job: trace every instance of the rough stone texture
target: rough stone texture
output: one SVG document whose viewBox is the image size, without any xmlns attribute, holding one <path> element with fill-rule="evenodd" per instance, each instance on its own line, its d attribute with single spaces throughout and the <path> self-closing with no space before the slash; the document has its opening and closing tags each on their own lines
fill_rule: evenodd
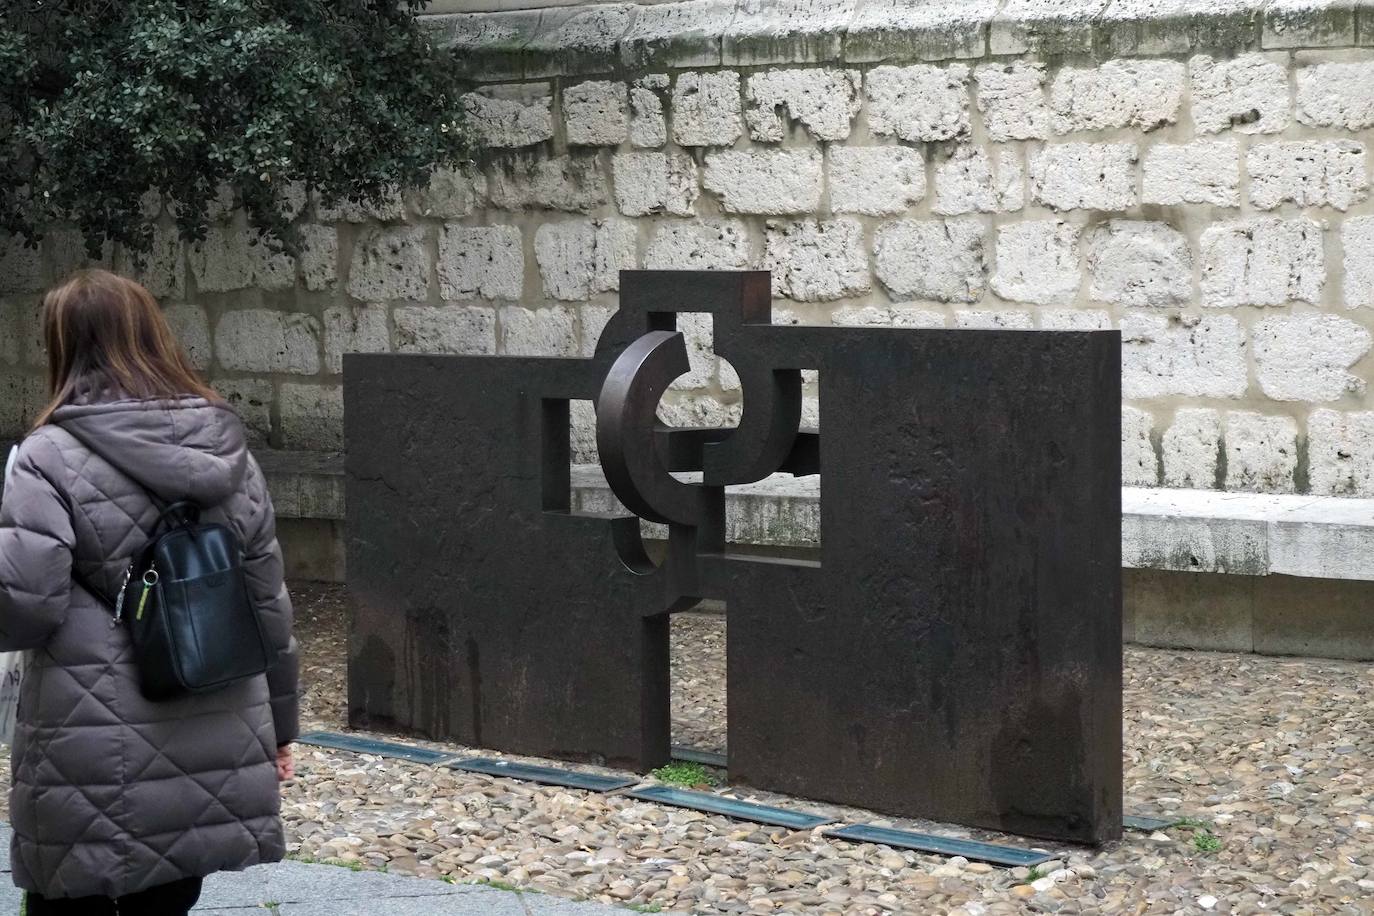
<svg viewBox="0 0 1374 916">
<path fill-rule="evenodd" d="M 424 228 L 419 227 L 365 229 L 359 234 L 355 243 L 347 290 L 355 299 L 374 302 L 389 300 L 424 300 L 428 294 L 430 265 L 430 256 L 426 248 Z"/>
<path fill-rule="evenodd" d="M 1125 397 L 1143 399 L 1172 396 L 1219 398 L 1238 398 L 1244 395 L 1248 386 L 1245 334 L 1238 322 L 1230 316 L 1178 317 L 1132 314 L 1121 319 L 1123 350 L 1123 393 Z"/>
<path fill-rule="evenodd" d="M 568 301 L 588 300 L 597 294 L 619 290 L 619 270 L 634 268 L 636 259 L 636 232 L 634 224 L 619 220 L 577 220 L 541 225 L 535 234 L 535 253 L 547 297 Z"/>
<path fill-rule="evenodd" d="M 1260 210 L 1272 210 L 1284 203 L 1293 203 L 1304 207 L 1329 206 L 1343 211 L 1367 198 L 1369 181 L 1366 169 L 1366 150 L 1363 143 L 1347 140 L 1315 142 L 1304 141 L 1267 143 L 1250 147 L 1247 158 L 1251 202 Z"/>
<path fill-rule="evenodd" d="M 831 314 L 831 324 L 838 326 L 886 326 L 910 328 L 941 328 L 946 326 L 946 319 L 944 313 L 934 310 L 898 305 L 890 307 L 864 306 L 860 307 L 849 306 L 841 307 Z"/>
<path fill-rule="evenodd" d="M 991 330 L 1032 330 L 1035 323 L 1030 312 L 1018 310 L 981 310 L 956 310 L 954 314 L 954 327 L 960 329 Z"/>
<path fill-rule="evenodd" d="M 1008 63 L 980 65 L 973 73 L 977 84 L 977 103 L 989 139 L 996 142 L 1045 138 L 1049 136 L 1052 114 L 1046 99 L 1044 87 L 1047 77 L 1046 66 L 1041 63 L 1019 60 Z"/>
<path fill-rule="evenodd" d="M 390 351 L 390 335 L 387 309 L 377 306 L 356 306 L 338 305 L 325 310 L 323 323 L 324 371 L 329 374 L 342 374 L 342 358 L 345 353 L 381 353 Z"/>
<path fill-rule="evenodd" d="M 613 181 L 617 205 L 621 213 L 627 216 L 641 216 L 665 213 L 681 216 L 694 215 L 694 203 L 699 193 L 696 162 L 688 155 L 656 152 L 630 152 L 614 155 L 612 162 Z"/>
<path fill-rule="evenodd" d="M 338 451 L 343 449 L 343 407 L 342 388 L 338 385 L 285 383 L 280 386 L 278 401 L 283 446 L 288 449 L 319 449 Z"/>
<path fill-rule="evenodd" d="M 578 355 L 578 342 L 575 327 L 576 314 L 574 309 L 564 306 L 534 309 L 517 306 L 506 306 L 499 311 L 501 331 L 501 354 L 515 356 L 573 357 Z"/>
<path fill-rule="evenodd" d="M 175 296 L 180 297 L 185 293 L 187 278 L 185 255 L 186 246 L 175 229 L 164 226 L 156 226 L 153 231 L 151 251 L 145 256 L 141 265 L 126 251 L 117 251 L 115 261 L 116 270 L 138 280 L 155 297 Z M 5 266 L 4 259 L 0 256 L 0 287 L 4 284 Z M 302 253 L 302 270 L 306 269 L 306 254 Z M 303 231 L 307 240 L 311 236 Z"/>
<path fill-rule="evenodd" d="M 624 4 L 609 3 L 548 9 L 540 16 L 537 30 L 525 49 L 523 75 L 527 77 L 599 73 L 615 69 L 618 63 L 618 42 L 627 32 L 634 20 L 634 7 Z"/>
<path fill-rule="evenodd" d="M 822 156 L 820 151 L 732 151 L 713 153 L 706 157 L 703 182 L 705 189 L 720 196 L 721 209 L 726 212 L 777 215 L 807 213 L 819 207 L 822 190 Z"/>
<path fill-rule="evenodd" d="M 1172 422 L 1162 438 L 1163 480 L 1166 487 L 1206 489 L 1215 487 L 1217 483 L 1221 438 L 1220 414 L 1215 410 L 1198 408 L 1184 408 L 1177 411 Z"/>
<path fill-rule="evenodd" d="M 668 67 L 712 67 L 722 64 L 721 38 L 733 20 L 736 10 L 735 0 L 685 0 L 637 7 L 633 23 L 621 41 L 621 59 L 628 69 L 644 69 Z"/>
<path fill-rule="evenodd" d="M 272 383 L 255 379 L 215 379 L 214 388 L 239 415 L 247 428 L 250 444 L 257 446 L 267 443 L 272 433 L 272 408 L 275 400 L 274 387 Z"/>
<path fill-rule="evenodd" d="M 849 21 L 844 43 L 845 60 L 855 62 L 941 60 L 982 57 L 986 52 L 989 23 L 999 4 L 999 0 L 929 0 L 916 4 L 901 0 L 857 0 L 853 16 Z"/>
<path fill-rule="evenodd" d="M 315 375 L 321 371 L 319 321 L 308 316 L 261 309 L 248 309 L 226 312 L 220 319 L 214 333 L 215 352 L 220 366 L 231 371 Z"/>
<path fill-rule="evenodd" d="M 973 212 L 1008 212 L 1020 210 L 1024 206 L 1025 190 L 1025 171 L 1016 152 L 1010 149 L 997 149 L 993 156 L 980 147 L 958 146 L 936 165 L 935 182 L 935 201 L 931 212 L 941 215 L 957 215 Z"/>
<path fill-rule="evenodd" d="M 410 198 L 411 207 L 418 216 L 440 219 L 457 219 L 469 215 L 484 197 L 486 192 L 485 176 L 463 169 L 441 168 L 435 171 L 426 187 L 413 193 Z"/>
<path fill-rule="evenodd" d="M 493 207 L 509 210 L 542 209 L 578 213 L 590 212 L 604 205 L 609 200 L 606 184 L 596 156 L 581 154 L 544 158 L 517 156 L 500 161 L 490 172 L 489 198 Z"/>
<path fill-rule="evenodd" d="M 1288 48 L 1353 46 L 1356 42 L 1356 0 L 1271 0 L 1265 5 L 1262 39 L 1264 48 Z"/>
<path fill-rule="evenodd" d="M 466 306 L 407 306 L 396 308 L 393 312 L 396 353 L 441 353 L 467 355 L 490 355 L 496 353 L 496 311 L 488 307 Z"/>
<path fill-rule="evenodd" d="M 831 221 L 806 220 L 787 223 L 770 223 L 766 233 L 765 267 L 773 272 L 773 295 L 800 301 L 825 301 L 866 294 L 871 290 L 871 274 L 863 226 L 855 219 L 839 219 Z"/>
<path fill-rule="evenodd" d="M 899 215 L 925 197 L 926 187 L 925 163 L 921 151 L 904 146 L 852 147 L 835 146 L 830 149 L 827 166 L 830 208 L 834 213 L 854 213 L 874 216 Z"/>
<path fill-rule="evenodd" d="M 445 300 L 460 300 L 481 298 L 517 300 L 521 298 L 524 274 L 524 256 L 521 230 L 512 226 L 470 227 L 447 223 L 440 233 L 437 265 L 440 293 Z"/>
<path fill-rule="evenodd" d="M 681 146 L 730 146 L 743 134 L 740 74 L 733 70 L 705 73 L 691 72 L 679 74 L 673 87 L 672 104 L 674 140 Z"/>
<path fill-rule="evenodd" d="M 919 65 L 904 67 L 885 65 L 870 70 L 866 77 L 869 129 L 878 136 L 893 136 L 909 141 L 938 141 L 965 138 L 971 129 L 967 101 L 968 66 L 960 65 L 942 67 Z"/>
<path fill-rule="evenodd" d="M 1202 269 L 1201 285 L 1203 305 L 1214 307 L 1281 305 L 1294 300 L 1318 302 L 1324 279 L 1322 226 L 1308 219 L 1262 218 L 1210 226 L 1202 232 L 1199 243 Z"/>
<path fill-rule="evenodd" d="M 1309 478 L 1311 490 L 1315 495 L 1374 497 L 1374 412 L 1366 411 L 1344 413 L 1327 409 L 1320 409 L 1312 412 L 1307 421 Z"/>
<path fill-rule="evenodd" d="M 741 221 L 704 219 L 688 222 L 669 222 L 657 229 L 645 252 L 645 268 L 660 270 L 735 270 L 750 267 L 750 247 L 748 227 Z"/>
<path fill-rule="evenodd" d="M 1338 315 L 1313 313 L 1266 318 L 1253 327 L 1251 337 L 1258 381 L 1266 396 L 1283 401 L 1327 402 L 1337 400 L 1349 393 L 1364 394 L 1366 380 L 1347 371 L 1370 351 L 1371 333 L 1359 324 Z"/>
<path fill-rule="evenodd" d="M 1226 207 L 1239 207 L 1240 160 L 1238 143 L 1234 140 L 1216 141 L 1200 140 L 1182 144 L 1155 144 L 1147 150 L 1143 164 L 1142 201 L 1147 204 L 1208 204 Z"/>
<path fill-rule="evenodd" d="M 1270 416 L 1248 411 L 1235 411 L 1227 413 L 1225 434 L 1226 466 L 1226 489 L 1273 493 L 1293 492 L 1295 488 L 1295 474 L 1297 467 L 1297 444 L 1298 432 L 1296 423 L 1290 417 Z"/>
<path fill-rule="evenodd" d="M 1288 74 L 1282 61 L 1262 54 L 1245 54 L 1230 60 L 1217 60 L 1205 55 L 1194 56 L 1189 63 L 1191 78 L 1191 107 L 1194 124 L 1200 133 L 1215 133 L 1228 130 L 1251 134 L 1275 133 L 1287 128 L 1292 117 Z"/>
<path fill-rule="evenodd" d="M 768 70 L 752 74 L 747 82 L 745 115 L 752 139 L 763 142 L 780 142 L 786 137 L 786 126 L 780 112 L 785 111 L 790 119 L 804 126 L 811 137 L 824 141 L 837 141 L 849 138 L 853 118 L 860 111 L 861 74 L 856 70 L 808 69 Z"/>
<path fill-rule="evenodd" d="M 725 64 L 736 65 L 788 64 L 832 61 L 839 58 L 844 35 L 854 11 L 856 0 L 740 0 L 736 15 L 722 37 L 722 57 Z"/>
<path fill-rule="evenodd" d="M 535 145 L 551 139 L 554 135 L 552 109 L 553 98 L 551 88 L 546 82 L 503 86 L 490 86 L 464 96 L 464 103 L 469 119 L 479 139 L 484 146 L 495 148 L 514 148 Z"/>
<path fill-rule="evenodd" d="M 1153 419 L 1149 412 L 1124 405 L 1122 411 L 1122 483 L 1126 486 L 1157 486 L 1159 482 L 1159 457 L 1156 452 L 1151 438 Z"/>
<path fill-rule="evenodd" d="M 1297 116 L 1300 123 L 1315 127 L 1332 127 L 1350 130 L 1359 130 L 1374 127 L 1374 61 L 1323 63 L 1299 67 L 1296 73 L 1296 92 Z"/>
<path fill-rule="evenodd" d="M 204 309 L 195 304 L 164 306 L 163 313 L 170 327 L 187 354 L 192 364 L 197 370 L 204 372 L 210 368 L 213 360 L 213 348 L 209 321 Z M 0 323 L 1 331 L 4 323 Z"/>
<path fill-rule="evenodd" d="M 1052 85 L 1049 102 L 1054 113 L 1054 126 L 1058 134 L 1129 127 L 1149 131 L 1175 122 L 1183 94 L 1185 74 L 1183 64 L 1174 61 L 1111 60 L 1098 67 L 1086 69 L 1066 68 L 1060 71 Z"/>
<path fill-rule="evenodd" d="M 1090 277 L 1089 294 L 1092 299 L 1124 306 L 1168 306 L 1186 302 L 1192 298 L 1192 254 L 1187 240 L 1181 233 L 1164 223 L 1126 220 L 1112 220 L 1091 230 L 1087 237 L 1087 261 Z"/>
<path fill-rule="evenodd" d="M 228 292 L 253 287 L 269 290 L 280 290 L 292 287 L 296 282 L 296 264 L 294 259 L 285 253 L 272 251 L 267 241 L 243 230 L 221 226 L 210 226 L 204 241 L 195 245 L 190 251 L 190 266 L 200 292 Z"/>
<path fill-rule="evenodd" d="M 1138 156 L 1136 144 L 1130 143 L 1092 143 L 1082 142 L 1046 146 L 1030 155 L 1030 173 L 1032 194 L 1035 200 L 1056 210 L 1087 209 L 1110 211 L 1124 210 L 1136 204 L 1135 164 Z"/>
<path fill-rule="evenodd" d="M 317 198 L 316 205 L 317 217 L 320 221 L 328 223 L 365 223 L 373 220 L 387 222 L 396 222 L 405 218 L 404 202 L 400 193 L 394 190 L 384 194 L 380 200 L 363 202 L 344 199 L 337 201 L 333 206 L 326 206 L 323 201 Z"/>
<path fill-rule="evenodd" d="M 654 74 L 637 79 L 629 91 L 629 102 L 631 110 L 629 137 L 631 143 L 635 148 L 656 149 L 667 143 L 667 129 L 662 95 L 669 85 L 668 74 Z"/>
<path fill-rule="evenodd" d="M 977 302 L 982 295 L 985 271 L 984 251 L 987 238 L 987 228 L 979 218 L 965 217 L 946 220 L 900 220 L 886 224 L 876 232 L 874 249 L 877 276 L 893 295 L 943 302 Z"/>
<path fill-rule="evenodd" d="M 1068 309 L 1044 309 L 1039 312 L 1039 327 L 1044 330 L 1069 330 L 1073 331 L 1092 330 L 1108 330 L 1113 327 L 1112 318 L 1108 312 L 1096 309 L 1066 308 Z"/>
<path fill-rule="evenodd" d="M 1079 227 L 1057 220 L 1041 220 L 1007 225 L 998 229 L 995 248 L 996 266 L 990 281 L 991 290 L 1003 299 L 1042 305 L 1071 303 L 1076 299 L 1081 279 L 1078 247 Z"/>
<path fill-rule="evenodd" d="M 1374 307 L 1374 217 L 1364 216 L 1346 219 L 1341 229 L 1341 242 L 1344 254 L 1344 284 L 1343 288 L 1344 302 L 1347 307 Z"/>
<path fill-rule="evenodd" d="M 623 82 L 599 81 L 588 81 L 567 87 L 563 93 L 563 109 L 567 143 L 571 145 L 594 146 L 617 146 L 628 139 L 628 121 L 629 117 L 627 87 Z"/>
<path fill-rule="evenodd" d="M 301 249 L 298 257 L 302 281 L 307 290 L 316 291 L 332 289 L 337 284 L 339 252 L 338 230 L 333 226 L 311 224 L 301 227 Z"/>
</svg>

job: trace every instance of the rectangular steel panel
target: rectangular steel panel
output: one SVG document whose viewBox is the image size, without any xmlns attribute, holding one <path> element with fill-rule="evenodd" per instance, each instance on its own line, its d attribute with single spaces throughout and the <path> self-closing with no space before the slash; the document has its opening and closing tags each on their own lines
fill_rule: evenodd
<svg viewBox="0 0 1374 916">
<path fill-rule="evenodd" d="M 828 823 L 830 819 L 811 814 L 728 798 L 714 794 L 678 789 L 666 786 L 651 786 L 626 793 L 626 795 L 643 800 L 710 813 L 747 821 L 785 827 L 798 830 L 807 830 Z"/>
<path fill-rule="evenodd" d="M 358 753 L 401 759 L 424 764 L 436 764 L 453 759 L 455 754 L 362 737 L 336 733 L 322 732 L 312 732 L 301 736 L 296 740 L 300 743 Z"/>
<path fill-rule="evenodd" d="M 1009 867 L 1030 866 L 1050 860 L 1053 856 L 1048 853 L 955 838 L 944 837 L 870 825 L 851 825 L 838 829 L 825 831 L 826 836 L 849 841 L 881 844 L 894 847 L 951 856 L 962 856 L 970 860 Z"/>
<path fill-rule="evenodd" d="M 544 784 L 561 786 L 597 792 L 609 792 L 638 784 L 639 779 L 585 773 L 566 769 L 525 764 L 493 758 L 467 758 L 450 762 L 447 766 L 460 770 Z"/>
</svg>

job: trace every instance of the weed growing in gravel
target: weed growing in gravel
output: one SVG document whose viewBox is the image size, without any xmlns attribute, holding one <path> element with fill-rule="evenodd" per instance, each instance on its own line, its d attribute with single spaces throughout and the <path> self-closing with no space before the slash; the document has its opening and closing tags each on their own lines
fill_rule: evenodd
<svg viewBox="0 0 1374 916">
<path fill-rule="evenodd" d="M 662 909 L 660 905 L 656 904 L 630 904 L 627 908 L 633 911 L 644 913 L 661 913 Z"/>
<path fill-rule="evenodd" d="M 1039 866 L 1031 866 L 1024 882 L 1028 884 L 1046 876 L 1046 872 L 1042 870 Z"/>
<path fill-rule="evenodd" d="M 1176 827 L 1197 829 L 1200 828 L 1206 831 L 1210 831 L 1213 826 L 1211 822 L 1188 816 L 1179 819 L 1175 825 Z"/>
<path fill-rule="evenodd" d="M 1219 838 L 1206 829 L 1200 829 L 1193 835 L 1193 844 L 1198 851 L 1204 853 L 1210 853 L 1215 852 L 1221 849 L 1222 843 Z"/>
<path fill-rule="evenodd" d="M 697 763 L 689 763 L 679 762 L 664 766 L 652 771 L 652 775 L 664 783 L 688 787 L 702 785 L 712 786 L 717 785 L 717 778 L 704 766 Z"/>
</svg>

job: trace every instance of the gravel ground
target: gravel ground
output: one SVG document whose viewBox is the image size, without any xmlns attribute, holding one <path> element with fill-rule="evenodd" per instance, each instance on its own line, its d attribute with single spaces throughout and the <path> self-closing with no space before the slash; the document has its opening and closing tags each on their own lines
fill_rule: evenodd
<svg viewBox="0 0 1374 916">
<path fill-rule="evenodd" d="M 460 881 L 482 880 L 565 896 L 694 913 L 964 914 L 1025 913 L 1374 913 L 1374 723 L 1374 666 L 1331 661 L 1129 648 L 1126 653 L 1125 788 L 1128 812 L 1186 815 L 1203 823 L 1152 835 L 1136 834 L 1100 850 L 1054 847 L 1059 860 L 1034 873 L 827 840 L 811 833 L 759 827 L 614 796 L 599 796 L 299 746 L 297 778 L 286 785 L 284 811 L 293 855 Z M 723 620 L 689 614 L 674 621 L 675 741 L 718 751 L 724 743 Z M 345 597 L 339 588 L 303 585 L 295 589 L 306 692 L 303 713 L 305 728 L 341 729 L 344 723 Z M 748 796 L 831 815 L 930 829 L 932 825 L 755 794 Z M 936 826 L 937 832 L 1024 844 L 1023 840 Z"/>
</svg>

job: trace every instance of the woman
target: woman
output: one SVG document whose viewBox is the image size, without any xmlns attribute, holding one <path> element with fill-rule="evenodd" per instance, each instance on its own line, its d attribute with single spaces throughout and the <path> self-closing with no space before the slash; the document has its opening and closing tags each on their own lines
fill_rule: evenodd
<svg viewBox="0 0 1374 916">
<path fill-rule="evenodd" d="M 272 506 L 239 417 L 195 374 L 150 294 L 132 281 L 99 270 L 81 273 L 47 294 L 40 317 L 49 360 L 50 402 L 21 446 L 0 507 L 0 650 L 34 649 L 22 686 L 12 753 L 12 867 L 15 884 L 28 891 L 27 914 L 183 914 L 198 900 L 203 876 L 283 858 L 278 782 L 293 773 L 289 743 L 297 736 L 297 658 Z M 90 590 L 116 595 L 132 553 L 144 545 L 158 515 L 149 493 L 167 502 L 190 500 L 203 508 L 202 521 L 228 524 L 245 548 L 244 567 L 274 660 L 267 673 L 214 692 L 152 703 L 141 695 L 127 631 Z"/>
</svg>

